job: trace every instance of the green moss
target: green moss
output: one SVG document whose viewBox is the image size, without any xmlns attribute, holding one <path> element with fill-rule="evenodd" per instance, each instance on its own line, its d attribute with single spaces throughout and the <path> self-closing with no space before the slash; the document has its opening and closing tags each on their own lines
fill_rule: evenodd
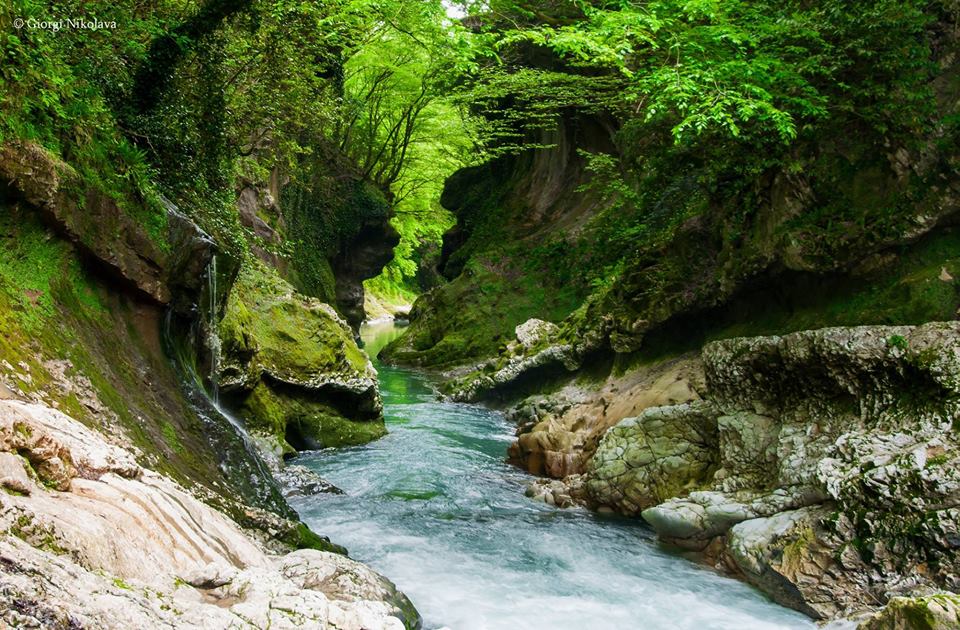
<svg viewBox="0 0 960 630">
<path fill-rule="evenodd" d="M 37 522 L 31 514 L 20 514 L 14 522 L 9 527 L 9 533 L 26 542 L 35 548 L 58 555 L 68 554 L 68 550 L 63 547 L 58 543 L 51 526 L 46 526 Z"/>
<path fill-rule="evenodd" d="M 282 541 L 297 549 L 312 549 L 340 554 L 346 556 L 348 555 L 347 549 L 330 541 L 329 538 L 320 536 L 314 532 L 304 523 L 298 523 Z"/>
<path fill-rule="evenodd" d="M 783 550 L 783 565 L 790 570 L 794 570 L 799 567 L 806 557 L 808 548 L 816 539 L 816 535 L 813 529 L 809 526 L 802 526 L 799 530 L 792 532 L 793 540 L 786 545 Z"/>
<path fill-rule="evenodd" d="M 284 405 L 280 398 L 272 392 L 269 386 L 261 382 L 254 389 L 244 400 L 242 411 L 250 429 L 262 431 L 280 438 L 281 444 L 289 447 L 285 441 L 285 433 L 288 409 Z"/>
<path fill-rule="evenodd" d="M 575 290 L 539 282 L 536 276 L 515 267 L 512 258 L 506 256 L 500 260 L 488 259 L 470 261 L 463 274 L 448 284 L 420 298 L 413 309 L 421 313 L 398 339 L 389 345 L 381 355 L 388 360 L 437 368 L 468 362 L 473 359 L 494 355 L 513 336 L 515 327 L 533 317 L 554 321 L 561 321 L 579 304 Z"/>
<path fill-rule="evenodd" d="M 936 601 L 938 597 L 951 608 L 958 606 L 954 598 L 948 598 L 944 596 L 935 595 L 930 597 L 904 598 L 893 598 L 881 613 L 879 617 L 887 623 L 879 623 L 876 619 L 865 625 L 869 628 L 893 627 L 894 624 L 902 624 L 911 630 L 940 630 L 953 626 L 947 625 L 946 620 L 938 619 L 929 606 L 931 602 Z M 951 603 L 949 599 L 954 599 Z"/>
<path fill-rule="evenodd" d="M 948 462 L 949 458 L 945 455 L 940 455 L 938 456 L 930 457 L 927 461 L 925 467 L 932 467 L 941 466 Z"/>
<path fill-rule="evenodd" d="M 43 320 L 52 317 L 55 311 L 52 291 L 55 280 L 68 273 L 71 263 L 69 249 L 50 232 L 44 229 L 27 211 L 10 211 L 0 213 L 0 235 L 4 244 L 0 249 L 0 281 L 18 316 L 18 320 L 31 331 L 36 331 Z"/>
<path fill-rule="evenodd" d="M 313 180 L 306 184 L 293 183 L 284 188 L 282 201 L 285 217 L 289 224 L 288 239 L 292 244 L 289 279 L 300 292 L 320 299 L 329 304 L 336 304 L 335 278 L 329 262 L 353 240 L 367 222 L 385 222 L 391 211 L 390 205 L 379 190 L 369 183 L 348 175 L 349 168 L 328 155 L 326 160 L 308 167 Z"/>
<path fill-rule="evenodd" d="M 348 327 L 341 323 L 329 307 L 298 294 L 272 270 L 249 258 L 242 266 L 229 298 L 220 328 L 224 356 L 244 357 L 255 351 L 258 364 L 263 367 L 301 376 L 308 380 L 310 375 L 318 373 L 364 373 L 368 360 L 365 354 L 358 348 Z"/>
<path fill-rule="evenodd" d="M 168 446 L 175 452 L 181 455 L 185 454 L 185 450 L 177 435 L 176 428 L 167 421 L 161 420 L 161 432 Z"/>
<path fill-rule="evenodd" d="M 293 396 L 284 394 L 261 382 L 242 403 L 241 411 L 252 430 L 266 432 L 277 437 L 281 444 L 288 449 L 311 449 L 348 446 L 363 444 L 379 438 L 387 433 L 382 419 L 350 420 L 329 403 L 310 400 L 303 395 Z"/>
<path fill-rule="evenodd" d="M 133 587 L 122 579 L 118 577 L 114 577 L 112 581 L 113 585 L 119 589 L 128 590 L 133 590 Z"/>
<path fill-rule="evenodd" d="M 887 346 L 892 348 L 896 348 L 902 350 L 906 350 L 908 347 L 908 343 L 905 337 L 898 335 L 894 335 L 887 339 Z"/>
<path fill-rule="evenodd" d="M 287 431 L 289 436 L 291 429 L 295 429 L 302 436 L 316 442 L 318 446 L 322 448 L 358 445 L 369 442 L 384 436 L 387 432 L 382 420 L 359 421 L 347 419 L 336 410 L 328 407 L 307 405 L 303 413 L 296 416 L 288 422 Z"/>
</svg>

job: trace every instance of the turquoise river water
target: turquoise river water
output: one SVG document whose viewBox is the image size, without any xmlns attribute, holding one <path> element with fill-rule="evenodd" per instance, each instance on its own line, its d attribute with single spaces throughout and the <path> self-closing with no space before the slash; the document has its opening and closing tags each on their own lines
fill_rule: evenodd
<svg viewBox="0 0 960 630">
<path fill-rule="evenodd" d="M 506 449 L 513 437 L 513 429 L 499 413 L 481 407 L 438 401 L 428 379 L 420 373 L 378 365 L 389 436 L 363 447 L 307 453 L 296 459 L 342 489 L 345 495 L 321 495 L 299 499 L 293 504 L 310 526 L 348 548 L 353 558 L 366 562 L 388 576 L 414 601 L 428 629 L 448 627 L 452 630 L 603 630 L 607 629 L 680 630 L 811 629 L 817 626 L 805 616 L 774 604 L 758 591 L 669 552 L 657 544 L 649 530 L 637 521 L 594 514 L 582 509 L 560 510 L 526 498 L 523 491 L 530 477 L 504 462 Z M 391 326 L 365 327 L 362 334 L 371 357 L 399 332 Z"/>
</svg>

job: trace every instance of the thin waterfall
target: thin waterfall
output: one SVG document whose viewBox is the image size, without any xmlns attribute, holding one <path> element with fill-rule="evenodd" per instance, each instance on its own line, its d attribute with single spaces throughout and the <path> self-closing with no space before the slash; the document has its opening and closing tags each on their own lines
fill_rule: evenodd
<svg viewBox="0 0 960 630">
<path fill-rule="evenodd" d="M 284 502 L 276 503 L 277 497 L 272 471 L 263 458 L 261 452 L 246 429 L 242 420 L 220 405 L 219 394 L 219 370 L 222 349 L 219 337 L 217 278 L 217 263 L 215 255 L 207 265 L 208 310 L 201 309 L 201 317 L 193 322 L 189 337 L 189 349 L 180 351 L 174 329 L 175 310 L 168 308 L 163 324 L 162 335 L 168 352 L 182 378 L 187 400 L 199 418 L 211 425 L 225 429 L 207 429 L 203 434 L 218 451 L 220 458 L 219 465 L 225 473 L 234 470 L 246 471 L 252 488 L 262 500 L 283 510 Z M 205 339 L 211 358 L 211 365 L 208 375 L 210 387 L 205 386 L 196 361 L 197 357 L 191 355 L 200 337 L 201 321 L 207 328 Z M 247 457 L 238 459 L 232 442 L 222 440 L 223 433 L 231 433 L 238 438 Z"/>
<path fill-rule="evenodd" d="M 221 406 L 219 395 L 219 371 L 221 355 L 221 341 L 219 335 L 219 310 L 217 286 L 217 257 L 214 253 L 208 266 L 207 276 L 208 282 L 208 330 L 207 341 L 210 354 L 210 369 L 209 373 L 210 389 L 210 401 L 217 412 L 231 423 L 248 447 L 252 447 L 251 439 L 242 421 L 233 414 Z"/>
<path fill-rule="evenodd" d="M 219 409 L 220 404 L 219 397 L 219 369 L 221 346 L 219 335 L 217 277 L 217 257 L 214 253 L 208 266 L 207 276 L 208 282 L 208 348 L 210 352 L 210 370 L 209 377 L 213 404 Z"/>
</svg>

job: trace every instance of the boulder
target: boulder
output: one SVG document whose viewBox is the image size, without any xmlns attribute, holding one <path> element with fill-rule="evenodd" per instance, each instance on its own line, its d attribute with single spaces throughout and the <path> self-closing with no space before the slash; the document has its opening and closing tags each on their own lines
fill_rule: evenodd
<svg viewBox="0 0 960 630">
<path fill-rule="evenodd" d="M 591 500 L 598 505 L 612 507 L 623 514 L 636 515 L 645 509 L 704 485 L 711 477 L 717 458 L 717 427 L 716 410 L 710 403 L 696 402 L 682 405 L 649 408 L 635 418 L 625 419 L 608 431 L 588 466 L 586 486 Z"/>
<path fill-rule="evenodd" d="M 540 344 L 545 343 L 556 336 L 559 331 L 559 327 L 555 324 L 538 319 L 532 318 L 517 326 L 515 330 L 516 340 L 524 350 L 530 350 Z"/>
<path fill-rule="evenodd" d="M 867 584 L 865 567 L 854 554 L 844 554 L 836 538 L 825 529 L 832 519 L 832 506 L 818 506 L 781 512 L 769 517 L 746 520 L 732 527 L 727 538 L 727 553 L 747 580 L 768 594 L 779 603 L 819 619 L 827 619 L 867 608 L 873 603 Z M 852 561 L 856 566 L 843 566 Z"/>
<path fill-rule="evenodd" d="M 296 450 L 364 443 L 385 434 L 376 372 L 369 359 L 355 343 L 350 328 L 329 305 L 298 293 L 272 270 L 255 260 L 246 260 L 229 295 L 219 329 L 221 349 L 217 377 L 220 388 L 239 407 L 250 429 L 272 435 Z"/>
<path fill-rule="evenodd" d="M 921 597 L 895 597 L 880 611 L 858 626 L 858 630 L 947 630 L 960 627 L 960 595 L 945 592 Z"/>
</svg>

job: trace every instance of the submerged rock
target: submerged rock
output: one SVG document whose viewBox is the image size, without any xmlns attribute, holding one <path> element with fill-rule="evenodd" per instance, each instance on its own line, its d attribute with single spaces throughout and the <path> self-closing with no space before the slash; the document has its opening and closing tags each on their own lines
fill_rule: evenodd
<svg viewBox="0 0 960 630">
<path fill-rule="evenodd" d="M 319 494 L 343 494 L 342 490 L 324 479 L 319 475 L 305 466 L 287 463 L 284 458 L 286 445 L 275 436 L 269 434 L 255 433 L 250 436 L 262 459 L 281 488 L 285 497 L 302 496 L 307 496 Z"/>
<path fill-rule="evenodd" d="M 561 508 L 570 508 L 587 504 L 587 496 L 582 475 L 571 475 L 562 480 L 550 479 L 538 479 L 528 484 L 525 492 L 526 496 L 549 505 Z"/>
</svg>

